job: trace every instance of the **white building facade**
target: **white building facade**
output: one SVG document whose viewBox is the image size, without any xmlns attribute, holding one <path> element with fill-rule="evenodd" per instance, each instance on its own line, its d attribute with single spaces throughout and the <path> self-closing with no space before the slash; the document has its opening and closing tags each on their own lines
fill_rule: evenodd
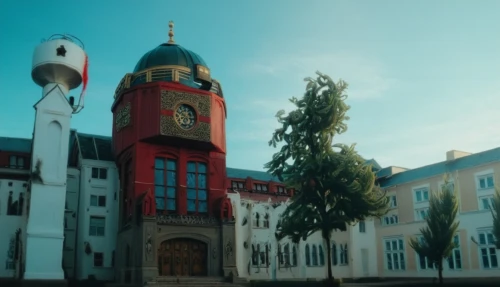
<svg viewBox="0 0 500 287">
<path fill-rule="evenodd" d="M 444 174 L 448 175 L 460 199 L 459 230 L 456 240 L 460 246 L 444 264 L 444 277 L 498 277 L 500 253 L 493 247 L 492 220 L 490 206 L 495 184 L 500 180 L 500 148 L 477 154 L 448 159 L 440 163 L 412 170 L 393 167 L 378 170 L 379 181 L 390 199 L 391 209 L 385 218 L 368 220 L 349 227 L 346 232 L 334 232 L 330 244 L 333 275 L 337 278 L 396 277 L 435 277 L 437 271 L 409 247 L 409 238 L 419 237 L 419 228 L 423 227 L 430 194 L 442 186 Z M 68 154 L 68 165 L 64 220 L 64 231 L 63 268 L 67 277 L 82 280 L 91 278 L 110 281 L 114 279 L 114 263 L 118 217 L 118 201 L 120 190 L 118 184 L 118 172 L 112 156 L 111 138 L 71 132 Z M 283 188 L 270 176 L 262 172 L 228 169 L 228 185 L 242 185 L 228 193 L 235 219 L 235 232 L 238 275 L 243 278 L 257 280 L 323 278 L 327 275 L 327 244 L 318 233 L 311 235 L 307 240 L 295 244 L 286 238 L 278 242 L 275 237 L 276 225 L 287 204 L 289 198 Z M 31 140 L 0 138 L 0 176 L 0 223 L 3 231 L 0 238 L 0 277 L 13 277 L 21 275 L 25 248 L 26 224 L 30 214 L 30 193 L 28 189 L 29 161 L 24 162 L 18 158 L 29 157 Z"/>
</svg>

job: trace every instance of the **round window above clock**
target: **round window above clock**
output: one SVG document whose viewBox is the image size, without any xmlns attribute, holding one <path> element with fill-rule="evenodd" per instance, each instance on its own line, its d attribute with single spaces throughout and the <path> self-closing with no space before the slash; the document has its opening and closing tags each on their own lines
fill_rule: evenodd
<svg viewBox="0 0 500 287">
<path fill-rule="evenodd" d="M 196 123 L 197 114 L 194 108 L 190 106 L 185 104 L 182 104 L 177 107 L 174 116 L 176 122 L 182 129 L 187 130 L 193 128 Z"/>
</svg>

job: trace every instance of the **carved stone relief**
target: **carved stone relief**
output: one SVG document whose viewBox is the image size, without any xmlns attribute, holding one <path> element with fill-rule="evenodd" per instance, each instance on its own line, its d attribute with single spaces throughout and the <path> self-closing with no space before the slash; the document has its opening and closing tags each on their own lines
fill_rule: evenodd
<svg viewBox="0 0 500 287">
<path fill-rule="evenodd" d="M 192 215 L 157 215 L 157 224 L 180 225 L 196 225 L 207 226 L 218 225 L 219 221 L 217 218 L 213 217 L 191 216 Z"/>
</svg>

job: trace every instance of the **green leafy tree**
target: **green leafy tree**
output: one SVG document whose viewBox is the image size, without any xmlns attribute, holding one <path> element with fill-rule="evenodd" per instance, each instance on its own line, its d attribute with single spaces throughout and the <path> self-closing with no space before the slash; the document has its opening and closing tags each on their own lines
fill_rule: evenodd
<svg viewBox="0 0 500 287">
<path fill-rule="evenodd" d="M 287 114 L 282 110 L 276 114 L 281 127 L 275 131 L 269 144 L 275 147 L 280 143 L 284 144 L 280 151 L 275 153 L 271 161 L 265 165 L 269 172 L 297 190 L 283 214 L 277 227 L 276 236 L 278 240 L 285 237 L 291 238 L 293 242 L 298 242 L 316 232 L 320 232 L 327 245 L 328 279 L 333 283 L 330 238 L 334 230 L 346 231 L 347 226 L 370 217 L 380 217 L 388 212 L 388 200 L 383 191 L 375 186 L 375 176 L 371 168 L 356 152 L 353 145 L 334 144 L 334 137 L 347 131 L 346 114 L 350 107 L 345 104 L 347 84 L 341 80 L 336 83 L 329 77 L 318 72 L 318 79 L 307 78 L 306 92 L 301 99 L 293 98 L 289 100 L 295 105 L 296 109 Z"/>
<path fill-rule="evenodd" d="M 458 247 L 454 240 L 456 234 L 459 226 L 459 222 L 455 220 L 458 212 L 458 200 L 456 196 L 456 192 L 449 183 L 447 176 L 444 179 L 444 184 L 441 192 L 432 193 L 429 202 L 429 211 L 425 219 L 427 226 L 420 229 L 422 236 L 421 240 L 414 238 L 410 239 L 409 245 L 420 255 L 424 257 L 434 266 L 438 268 L 439 283 L 442 284 L 443 280 L 442 272 L 444 259 L 449 257 L 453 249 Z"/>
<path fill-rule="evenodd" d="M 497 249 L 500 249 L 500 190 L 497 188 L 495 188 L 495 194 L 493 202 L 493 205 L 491 209 L 493 218 L 493 234 L 495 238 L 495 245 Z"/>
</svg>

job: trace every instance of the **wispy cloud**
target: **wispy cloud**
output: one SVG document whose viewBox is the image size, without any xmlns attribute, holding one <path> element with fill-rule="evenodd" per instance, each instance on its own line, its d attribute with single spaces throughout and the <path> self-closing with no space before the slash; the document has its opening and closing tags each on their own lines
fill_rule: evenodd
<svg viewBox="0 0 500 287">
<path fill-rule="evenodd" d="M 310 55 L 296 54 L 291 54 L 270 59 L 266 58 L 264 63 L 257 59 L 252 59 L 245 70 L 249 73 L 258 73 L 269 76 L 273 76 L 290 79 L 295 82 L 309 76 L 314 76 L 314 71 L 319 71 L 327 74 L 331 76 L 335 79 L 340 76 L 350 84 L 349 94 L 351 99 L 356 100 L 360 100 L 375 99 L 383 96 L 385 91 L 387 91 L 392 85 L 396 83 L 395 79 L 385 76 L 385 69 L 383 64 L 375 59 L 349 52 L 339 52 L 335 53 L 327 53 Z"/>
</svg>

